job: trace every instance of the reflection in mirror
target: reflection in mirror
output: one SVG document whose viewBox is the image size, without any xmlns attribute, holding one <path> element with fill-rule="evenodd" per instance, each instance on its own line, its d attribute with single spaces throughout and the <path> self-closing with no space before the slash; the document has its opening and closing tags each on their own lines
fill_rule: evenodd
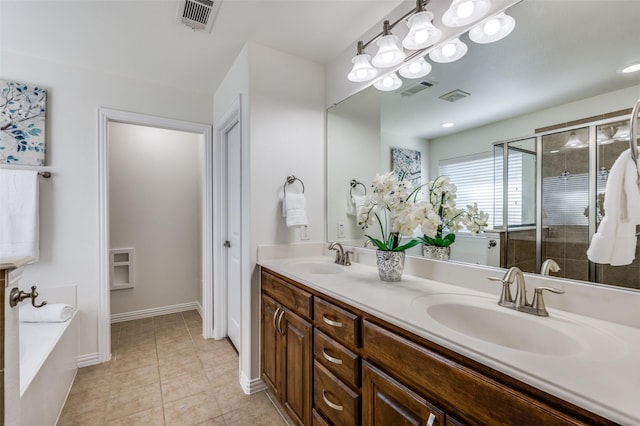
<svg viewBox="0 0 640 426">
<path fill-rule="evenodd" d="M 425 183 L 441 174 L 453 174 L 458 166 L 471 162 L 470 182 L 458 181 L 458 206 L 477 201 L 480 208 L 490 212 L 490 231 L 481 237 L 482 255 L 467 255 L 462 243 L 467 235 L 460 232 L 451 254 L 453 260 L 505 267 L 516 265 L 527 271 L 537 272 L 545 258 L 555 258 L 562 270 L 551 275 L 640 289 L 640 266 L 637 255 L 632 266 L 614 267 L 589 263 L 584 252 L 602 216 L 602 199 L 608 171 L 620 152 L 628 147 L 628 110 L 640 96 L 640 73 L 623 74 L 615 71 L 640 58 L 637 46 L 640 30 L 635 17 L 640 16 L 640 1 L 613 2 L 524 0 L 509 9 L 517 23 L 513 34 L 490 48 L 478 45 L 456 64 L 434 64 L 431 74 L 419 80 L 408 81 L 396 92 L 381 93 L 371 86 L 327 110 L 327 240 L 362 246 L 365 233 L 358 227 L 353 203 L 364 194 L 362 186 L 354 190 L 349 184 L 354 179 L 368 187 L 374 176 L 392 170 L 391 148 L 409 149 L 421 153 L 420 182 Z M 470 94 L 453 102 L 441 99 L 451 92 Z M 454 127 L 442 128 L 444 122 L 454 122 Z M 419 247 L 408 254 L 422 255 Z M 590 163 L 589 152 L 598 152 Z M 573 121 L 591 117 L 579 124 Z M 598 26 L 586 24 L 597 20 Z"/>
</svg>

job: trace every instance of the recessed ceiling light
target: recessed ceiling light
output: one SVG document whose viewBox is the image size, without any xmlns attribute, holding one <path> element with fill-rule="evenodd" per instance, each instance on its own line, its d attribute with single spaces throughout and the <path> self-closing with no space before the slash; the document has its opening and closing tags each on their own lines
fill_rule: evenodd
<svg viewBox="0 0 640 426">
<path fill-rule="evenodd" d="M 447 128 L 455 126 L 453 122 L 444 122 L 446 123 L 442 123 L 441 125 L 443 128 Z"/>
<path fill-rule="evenodd" d="M 635 72 L 640 71 L 640 62 L 635 62 L 635 63 L 627 65 L 618 69 L 618 73 L 631 73 Z"/>
</svg>

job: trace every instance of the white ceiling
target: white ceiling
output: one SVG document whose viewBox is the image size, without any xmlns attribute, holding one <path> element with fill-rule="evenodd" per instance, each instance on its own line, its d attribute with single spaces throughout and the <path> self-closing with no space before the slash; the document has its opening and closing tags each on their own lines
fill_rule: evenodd
<svg viewBox="0 0 640 426">
<path fill-rule="evenodd" d="M 88 68 L 195 91 L 214 92 L 246 41 L 252 40 L 266 46 L 323 64 L 334 58 L 399 4 L 401 0 L 291 0 L 275 1 L 223 0 L 211 33 L 196 32 L 176 22 L 177 0 L 79 0 L 73 1 L 51 0 L 0 0 L 0 38 L 2 49 Z"/>
</svg>

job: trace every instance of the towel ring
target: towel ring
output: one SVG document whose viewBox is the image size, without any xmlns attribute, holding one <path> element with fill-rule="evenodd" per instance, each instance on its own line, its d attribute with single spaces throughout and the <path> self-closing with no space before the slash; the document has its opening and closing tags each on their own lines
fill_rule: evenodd
<svg viewBox="0 0 640 426">
<path fill-rule="evenodd" d="M 302 192 L 304 195 L 305 189 L 305 187 L 303 181 L 294 175 L 289 175 L 287 177 L 283 187 L 284 192 L 286 195 L 286 189 L 287 185 L 293 184 L 295 181 L 299 181 L 302 186 Z"/>
<path fill-rule="evenodd" d="M 350 198 L 353 199 L 353 190 L 358 186 L 362 186 L 364 191 L 364 195 L 366 196 L 367 195 L 367 191 L 366 187 L 363 183 L 358 181 L 354 179 L 353 178 L 350 182 Z"/>
<path fill-rule="evenodd" d="M 633 108 L 630 120 L 630 136 L 629 140 L 630 148 L 630 154 L 634 161 L 637 161 L 640 156 L 639 151 L 637 144 L 638 132 L 637 123 L 638 125 L 638 115 L 640 112 L 640 98 Z"/>
</svg>

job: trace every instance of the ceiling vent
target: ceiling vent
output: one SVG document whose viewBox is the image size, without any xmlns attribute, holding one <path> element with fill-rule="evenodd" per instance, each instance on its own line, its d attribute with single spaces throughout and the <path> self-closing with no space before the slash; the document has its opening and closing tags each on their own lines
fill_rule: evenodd
<svg viewBox="0 0 640 426">
<path fill-rule="evenodd" d="M 430 80 L 425 79 L 416 83 L 411 86 L 404 88 L 402 88 L 396 92 L 402 96 L 411 96 L 422 91 L 432 87 L 438 84 L 437 82 Z"/>
<path fill-rule="evenodd" d="M 438 98 L 451 102 L 455 102 L 459 100 L 467 97 L 471 94 L 458 89 L 454 90 L 441 96 Z"/>
<path fill-rule="evenodd" d="M 221 4 L 221 0 L 180 0 L 177 13 L 177 22 L 185 25 L 195 30 L 205 32 L 211 32 L 213 24 Z"/>
</svg>

